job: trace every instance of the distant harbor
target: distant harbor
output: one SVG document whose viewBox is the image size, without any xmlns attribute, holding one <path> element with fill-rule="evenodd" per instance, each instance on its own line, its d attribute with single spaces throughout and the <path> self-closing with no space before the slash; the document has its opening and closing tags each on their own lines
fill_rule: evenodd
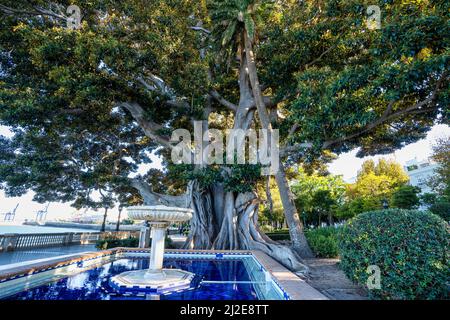
<svg viewBox="0 0 450 320">
<path fill-rule="evenodd" d="M 81 232 L 96 232 L 100 231 L 101 226 L 96 224 L 83 224 L 64 222 L 46 222 L 45 225 L 40 225 L 34 222 L 25 222 L 22 225 L 18 224 L 0 224 L 0 234 L 14 233 L 18 234 L 53 233 Z M 140 225 L 120 225 L 120 231 L 135 231 L 140 229 Z M 115 231 L 116 225 L 106 225 L 106 231 Z"/>
<path fill-rule="evenodd" d="M 68 228 L 60 228 L 41 226 L 19 225 L 0 225 L 0 234 L 29 234 L 50 233 L 54 233 L 77 232 L 86 232 L 86 229 Z"/>
</svg>

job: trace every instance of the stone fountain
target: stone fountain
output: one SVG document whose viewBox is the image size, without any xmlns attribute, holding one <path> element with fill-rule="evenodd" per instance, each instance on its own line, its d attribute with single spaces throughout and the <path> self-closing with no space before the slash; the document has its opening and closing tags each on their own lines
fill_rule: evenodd
<svg viewBox="0 0 450 320">
<path fill-rule="evenodd" d="M 189 287 L 195 274 L 182 270 L 176 269 L 163 269 L 163 262 L 166 230 L 171 223 L 176 222 L 183 222 L 192 218 L 192 210 L 186 208 L 170 207 L 161 205 L 155 206 L 143 206 L 129 207 L 127 211 L 130 218 L 134 220 L 143 220 L 148 221 L 152 229 L 151 233 L 152 237 L 149 268 L 146 270 L 138 270 L 125 272 L 111 278 L 110 283 L 113 288 L 122 293 L 143 292 L 148 292 L 163 293 L 168 291 L 179 290 Z"/>
</svg>

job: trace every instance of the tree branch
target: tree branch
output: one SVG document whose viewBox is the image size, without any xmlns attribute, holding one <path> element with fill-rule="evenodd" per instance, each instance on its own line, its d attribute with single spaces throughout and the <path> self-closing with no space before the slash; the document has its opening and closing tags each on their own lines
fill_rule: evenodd
<svg viewBox="0 0 450 320">
<path fill-rule="evenodd" d="M 210 96 L 215 100 L 228 109 L 233 111 L 236 112 L 238 107 L 234 104 L 225 99 L 215 90 L 211 90 L 210 92 Z"/>
<path fill-rule="evenodd" d="M 293 135 L 297 130 L 299 128 L 299 124 L 298 123 L 294 123 L 294 124 L 290 129 L 288 135 L 288 137 Z"/>
<path fill-rule="evenodd" d="M 138 77 L 137 80 L 144 88 L 151 92 L 154 92 L 169 99 L 163 102 L 168 105 L 179 109 L 190 110 L 190 105 L 185 98 L 181 98 L 177 96 L 174 90 L 166 84 L 164 80 L 152 74 L 149 79 L 153 84 L 149 84 L 143 77 Z"/>
<path fill-rule="evenodd" d="M 187 194 L 185 194 L 178 196 L 165 195 L 154 192 L 149 184 L 140 179 L 141 178 L 136 178 L 131 180 L 131 186 L 138 190 L 143 198 L 145 205 L 164 205 L 174 207 L 189 208 L 190 204 L 189 198 Z"/>
<path fill-rule="evenodd" d="M 306 69 L 312 65 L 319 61 L 323 58 L 323 56 L 330 52 L 331 50 L 337 47 L 339 43 L 332 45 L 329 47 L 324 51 L 316 58 L 312 61 L 306 64 L 304 67 Z M 337 34 L 342 34 L 343 30 L 347 27 L 345 26 L 338 29 Z M 338 36 L 338 40 L 340 39 Z"/>
<path fill-rule="evenodd" d="M 447 73 L 444 73 L 437 82 L 434 89 L 429 96 L 429 97 L 405 109 L 394 112 L 392 112 L 395 102 L 391 100 L 382 115 L 376 120 L 368 124 L 358 131 L 343 137 L 326 141 L 322 145 L 322 149 L 326 149 L 332 146 L 358 137 L 372 130 L 382 124 L 400 117 L 406 115 L 418 114 L 430 112 L 437 108 L 433 105 L 443 82 L 447 77 Z M 299 151 L 299 150 L 312 147 L 312 143 L 302 143 L 288 146 L 280 150 L 280 155 L 284 156 L 291 152 Z M 290 134 L 299 128 L 294 124 L 290 131 Z M 425 108 L 424 107 L 428 105 L 432 105 Z"/>
<path fill-rule="evenodd" d="M 67 17 L 65 15 L 56 13 L 50 10 L 45 9 L 41 7 L 36 6 L 32 6 L 29 10 L 22 10 L 16 9 L 0 4 L 0 11 L 8 15 L 16 15 L 37 16 L 48 16 L 54 18 L 58 20 L 67 21 Z"/>
<path fill-rule="evenodd" d="M 306 143 L 301 143 L 284 147 L 280 151 L 280 156 L 282 157 L 287 155 L 292 152 L 298 151 L 304 149 L 312 148 L 314 144 L 305 142 Z"/>
<path fill-rule="evenodd" d="M 307 64 L 306 64 L 304 68 L 306 69 L 317 62 L 321 60 L 323 56 L 329 52 L 337 46 L 331 46 L 323 52 L 315 59 Z"/>
<path fill-rule="evenodd" d="M 154 122 L 145 119 L 144 115 L 144 111 L 142 107 L 138 103 L 132 102 L 126 102 L 118 104 L 128 110 L 131 114 L 133 118 L 137 121 L 139 125 L 143 130 L 146 136 L 147 136 L 165 147 L 171 148 L 175 147 L 170 143 L 170 140 L 157 134 L 156 131 L 162 129 L 163 126 Z"/>
<path fill-rule="evenodd" d="M 391 101 L 388 105 L 386 109 L 383 113 L 380 118 L 368 124 L 359 131 L 343 137 L 337 139 L 326 141 L 322 144 L 322 149 L 326 149 L 333 145 L 345 142 L 352 139 L 362 135 L 372 130 L 378 126 L 384 123 L 395 119 L 408 114 L 418 114 L 430 112 L 436 109 L 434 105 L 437 94 L 438 93 L 443 82 L 446 77 L 446 73 L 445 72 L 437 82 L 435 88 L 431 93 L 429 97 L 424 100 L 417 103 L 405 109 L 394 112 L 392 112 L 393 106 L 395 102 Z M 430 107 L 422 108 L 428 105 L 432 105 Z"/>
<path fill-rule="evenodd" d="M 150 74 L 147 78 L 153 84 L 149 84 L 143 77 L 138 77 L 137 80 L 140 84 L 144 86 L 147 90 L 152 92 L 156 92 L 170 99 L 171 100 L 179 100 L 174 90 L 167 85 L 164 80 L 152 74 Z"/>
<path fill-rule="evenodd" d="M 198 26 L 193 26 L 189 28 L 195 31 L 200 31 L 208 35 L 212 34 L 210 33 L 212 32 L 202 27 Z"/>
</svg>

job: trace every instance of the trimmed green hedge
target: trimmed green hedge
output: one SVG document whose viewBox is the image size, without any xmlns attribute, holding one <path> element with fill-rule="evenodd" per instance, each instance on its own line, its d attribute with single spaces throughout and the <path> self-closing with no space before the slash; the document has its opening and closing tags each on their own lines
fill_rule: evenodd
<svg viewBox="0 0 450 320">
<path fill-rule="evenodd" d="M 269 237 L 269 238 L 275 241 L 286 240 L 290 240 L 290 236 L 289 231 L 283 230 L 282 231 L 270 232 L 265 234 Z"/>
<path fill-rule="evenodd" d="M 104 250 L 117 247 L 127 247 L 129 248 L 138 247 L 139 243 L 139 239 L 136 237 L 130 237 L 132 238 L 123 239 L 121 240 L 112 238 L 108 238 L 102 239 L 97 241 L 96 246 L 99 250 Z M 165 242 L 165 248 L 169 249 L 174 247 L 172 239 L 167 236 L 166 235 Z M 150 238 L 150 242 L 151 244 L 151 240 Z"/>
<path fill-rule="evenodd" d="M 329 227 L 323 227 L 325 228 L 311 229 L 305 231 L 305 235 L 310 246 L 313 251 L 317 257 L 330 258 L 334 258 L 338 257 L 337 234 L 339 228 Z M 275 232 L 265 233 L 268 237 L 275 241 L 290 240 L 289 230 L 281 230 Z"/>
<path fill-rule="evenodd" d="M 365 286 L 369 277 L 368 266 L 379 266 L 381 275 L 381 288 L 369 290 L 370 297 L 374 299 L 441 299 L 449 297 L 448 284 L 450 277 L 449 252 L 450 245 L 449 226 L 443 219 L 427 212 L 413 210 L 392 209 L 364 213 L 349 221 L 338 235 L 341 267 L 348 277 L 355 282 Z"/>
<path fill-rule="evenodd" d="M 305 235 L 309 244 L 309 245 L 317 257 L 326 258 L 336 258 L 339 256 L 337 238 L 340 228 L 330 227 L 321 227 L 323 228 L 311 229 L 305 231 Z"/>
<path fill-rule="evenodd" d="M 134 247 L 138 247 L 139 243 L 139 239 L 136 237 L 133 237 L 125 239 L 118 240 L 120 239 L 108 238 L 102 239 L 97 241 L 96 246 L 99 250 L 104 250 L 117 247 L 128 247 L 132 248 Z"/>
</svg>

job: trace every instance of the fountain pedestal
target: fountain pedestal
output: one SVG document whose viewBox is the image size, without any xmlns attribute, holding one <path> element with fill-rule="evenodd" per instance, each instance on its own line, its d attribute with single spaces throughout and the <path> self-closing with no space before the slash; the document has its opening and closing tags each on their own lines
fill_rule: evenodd
<svg viewBox="0 0 450 320">
<path fill-rule="evenodd" d="M 145 293 L 152 292 L 161 293 L 189 288 L 191 282 L 195 274 L 183 270 L 175 269 L 163 269 L 163 263 L 166 231 L 171 222 L 180 222 L 189 220 L 192 216 L 192 209 L 177 208 L 162 206 L 143 206 L 128 208 L 128 216 L 133 219 L 149 221 L 152 229 L 151 234 L 152 239 L 150 257 L 149 268 L 145 270 L 128 271 L 111 278 L 110 284 L 114 289 L 120 293 Z"/>
<path fill-rule="evenodd" d="M 166 231 L 169 225 L 168 223 L 155 222 L 151 223 L 152 233 L 152 237 L 150 258 L 149 271 L 160 271 L 163 266 L 163 259 L 165 244 L 165 239 Z"/>
</svg>

